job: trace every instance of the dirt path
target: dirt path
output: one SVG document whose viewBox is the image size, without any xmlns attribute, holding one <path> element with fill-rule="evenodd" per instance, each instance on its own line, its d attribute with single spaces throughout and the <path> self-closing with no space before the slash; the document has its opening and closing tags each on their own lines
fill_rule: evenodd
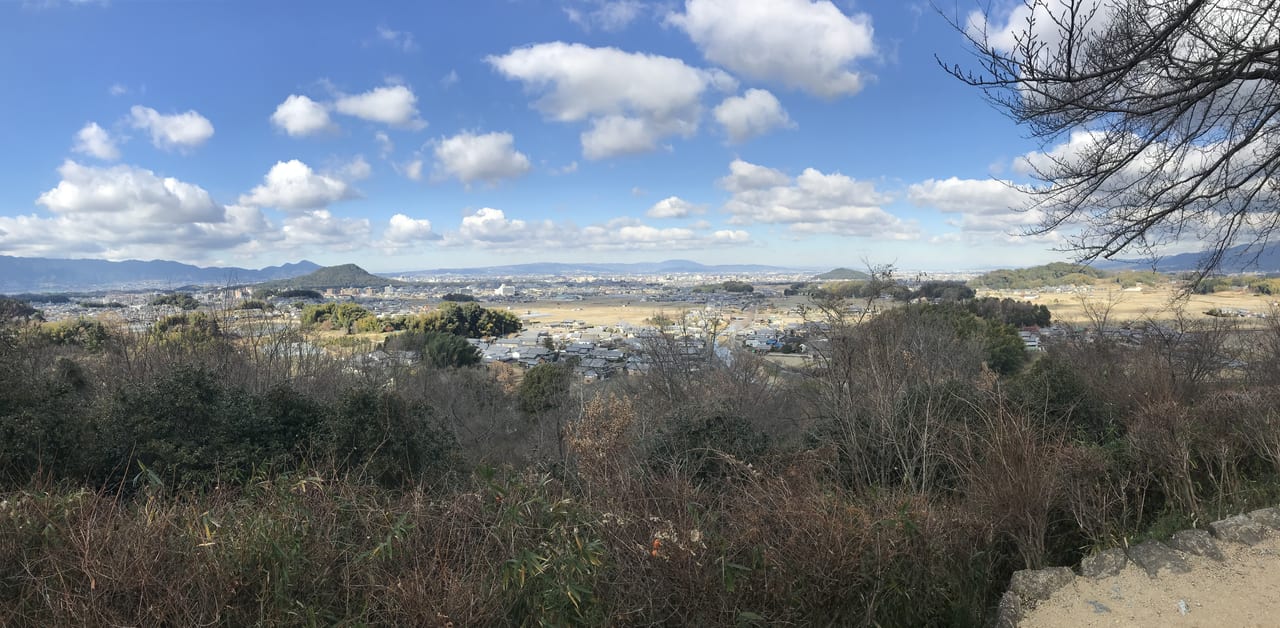
<svg viewBox="0 0 1280 628">
<path fill-rule="evenodd" d="M 1253 547 L 1218 542 L 1227 560 L 1220 562 L 1197 556 L 1187 558 L 1193 570 L 1184 574 L 1164 572 L 1156 579 L 1131 562 L 1119 575 L 1093 580 L 1077 576 L 1072 584 L 1063 588 L 1026 615 L 1019 625 L 1027 627 L 1105 626 L 1114 627 L 1198 626 L 1203 627 L 1280 627 L 1280 535 L 1273 535 Z M 1185 603 L 1185 614 L 1179 607 Z"/>
</svg>

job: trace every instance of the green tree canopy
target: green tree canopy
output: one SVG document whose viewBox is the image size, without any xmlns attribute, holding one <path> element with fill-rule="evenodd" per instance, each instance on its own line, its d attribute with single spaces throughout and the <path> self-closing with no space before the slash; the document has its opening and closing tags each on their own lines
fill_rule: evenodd
<svg viewBox="0 0 1280 628">
<path fill-rule="evenodd" d="M 156 297 L 151 301 L 151 305 L 157 306 L 168 305 L 174 306 L 184 310 L 193 310 L 199 307 L 199 302 L 189 294 L 185 293 L 173 293 Z"/>
<path fill-rule="evenodd" d="M 541 413 L 561 406 L 568 394 L 572 369 L 566 365 L 558 364 L 540 364 L 528 370 L 525 374 L 518 391 L 518 403 L 521 410 L 531 414 Z"/>
<path fill-rule="evenodd" d="M 428 331 L 408 331 L 389 337 L 383 346 L 388 349 L 414 351 L 419 353 L 422 362 L 441 368 L 473 366 L 480 363 L 481 355 L 478 349 L 460 336 L 444 332 Z"/>
<path fill-rule="evenodd" d="M 444 303 L 437 309 L 423 316 L 407 322 L 408 329 L 415 331 L 432 331 L 448 333 L 470 338 L 503 336 L 518 332 L 523 327 L 517 315 L 507 311 L 484 308 L 475 303 Z"/>
<path fill-rule="evenodd" d="M 354 303 L 348 302 L 330 302 L 322 304 L 309 305 L 304 308 L 301 315 L 301 325 L 305 328 L 339 329 L 350 330 L 353 324 L 362 319 L 374 317 L 373 313 Z"/>
</svg>

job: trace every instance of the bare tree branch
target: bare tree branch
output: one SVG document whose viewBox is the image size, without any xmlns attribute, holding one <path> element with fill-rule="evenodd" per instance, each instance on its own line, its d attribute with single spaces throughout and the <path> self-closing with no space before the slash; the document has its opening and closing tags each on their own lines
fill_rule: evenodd
<svg viewBox="0 0 1280 628">
<path fill-rule="evenodd" d="M 1200 278 L 1217 270 L 1228 255 L 1247 259 L 1235 245 L 1256 257 L 1278 226 L 1280 188 L 1280 0 L 1026 0 L 1003 20 L 990 9 L 947 19 L 966 38 L 978 64 L 975 70 L 939 61 L 950 75 L 981 90 L 993 105 L 1044 143 L 1046 150 L 1028 155 L 1020 167 L 1039 182 L 1028 190 L 1033 200 L 1027 208 L 1041 218 L 1031 233 L 1064 232 L 1067 249 L 1083 262 L 1153 250 L 1185 240 L 1199 241 L 1206 250 L 1200 266 Z"/>
</svg>

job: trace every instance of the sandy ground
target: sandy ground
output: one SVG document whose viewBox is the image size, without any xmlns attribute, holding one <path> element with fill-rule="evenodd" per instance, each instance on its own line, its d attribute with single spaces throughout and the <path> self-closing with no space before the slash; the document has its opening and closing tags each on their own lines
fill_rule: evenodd
<svg viewBox="0 0 1280 628">
<path fill-rule="evenodd" d="M 1074 584 L 1063 588 L 1025 617 L 1020 626 L 1033 627 L 1099 626 L 1140 627 L 1184 626 L 1211 627 L 1280 627 L 1280 534 L 1251 547 L 1219 542 L 1227 559 L 1223 563 L 1196 556 L 1189 557 L 1191 573 L 1175 574 L 1165 571 L 1155 580 L 1132 563 L 1118 576 L 1094 580 L 1076 576 Z M 1180 611 L 1180 601 L 1185 603 L 1186 613 Z"/>
</svg>

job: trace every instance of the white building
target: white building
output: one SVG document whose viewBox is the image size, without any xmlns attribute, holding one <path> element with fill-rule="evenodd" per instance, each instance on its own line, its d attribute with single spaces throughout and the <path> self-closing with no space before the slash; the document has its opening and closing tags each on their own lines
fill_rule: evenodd
<svg viewBox="0 0 1280 628">
<path fill-rule="evenodd" d="M 495 295 L 501 297 L 507 297 L 514 296 L 516 292 L 515 286 L 510 286 L 504 283 L 499 286 L 494 292 Z"/>
</svg>

